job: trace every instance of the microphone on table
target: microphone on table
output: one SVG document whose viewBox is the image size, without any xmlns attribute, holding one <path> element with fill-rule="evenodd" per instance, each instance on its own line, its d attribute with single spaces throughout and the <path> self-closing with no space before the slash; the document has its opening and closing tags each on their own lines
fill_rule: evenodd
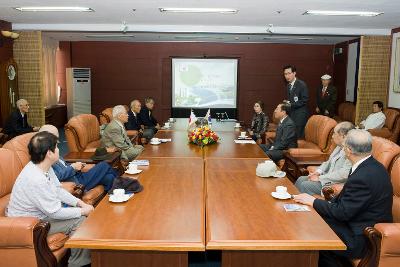
<svg viewBox="0 0 400 267">
<path fill-rule="evenodd" d="M 226 120 L 229 120 L 229 116 L 228 116 L 227 112 L 225 112 L 226 118 Z"/>
</svg>

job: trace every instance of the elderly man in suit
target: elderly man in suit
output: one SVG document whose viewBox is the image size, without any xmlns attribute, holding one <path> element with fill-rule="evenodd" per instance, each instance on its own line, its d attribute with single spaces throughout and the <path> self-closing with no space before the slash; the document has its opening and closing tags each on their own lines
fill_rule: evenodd
<svg viewBox="0 0 400 267">
<path fill-rule="evenodd" d="M 139 115 L 141 110 L 141 104 L 139 100 L 135 99 L 130 104 L 130 109 L 128 112 L 128 117 L 129 115 L 128 121 L 125 125 L 126 130 L 135 130 L 141 132 L 143 132 L 143 123 L 142 123 Z"/>
<path fill-rule="evenodd" d="M 128 113 L 123 105 L 118 105 L 113 108 L 113 119 L 106 127 L 102 136 L 102 142 L 104 146 L 109 147 L 116 147 L 122 151 L 121 158 L 125 159 L 130 161 L 137 157 L 143 150 L 143 146 L 139 145 L 133 145 L 127 134 L 124 124 L 128 122 Z"/>
<path fill-rule="evenodd" d="M 316 113 L 318 114 L 327 116 L 332 117 L 334 114 L 335 106 L 337 98 L 337 92 L 336 88 L 332 85 L 331 84 L 331 76 L 327 74 L 326 74 L 321 77 L 321 85 L 317 90 L 317 102 Z"/>
<path fill-rule="evenodd" d="M 344 183 L 348 176 L 349 172 L 351 168 L 351 163 L 346 157 L 343 148 L 345 138 L 347 134 L 350 130 L 354 129 L 354 125 L 350 122 L 342 122 L 337 124 L 334 130 L 332 137 L 333 142 L 337 145 L 327 161 L 320 165 L 315 172 L 311 173 L 307 176 L 300 176 L 297 180 L 295 184 L 301 193 L 306 193 L 311 195 L 316 194 L 320 194 L 322 187 L 326 185 L 340 183 Z"/>
<path fill-rule="evenodd" d="M 151 97 L 146 97 L 144 101 L 145 105 L 141 108 L 140 115 L 140 119 L 145 128 L 142 136 L 149 139 L 152 138 L 157 131 L 161 128 L 158 122 L 154 116 L 153 115 L 153 111 L 155 103 L 155 100 Z"/>
<path fill-rule="evenodd" d="M 296 126 L 292 120 L 288 115 L 288 111 L 290 110 L 290 104 L 285 102 L 278 105 L 274 112 L 274 117 L 280 120 L 276 132 L 276 136 L 274 142 L 271 144 L 261 144 L 260 146 L 263 150 L 268 156 L 270 158 L 275 162 L 277 162 L 281 159 L 283 159 L 283 151 L 288 149 L 297 147 Z"/>
<path fill-rule="evenodd" d="M 393 221 L 392 214 L 393 192 L 392 184 L 389 175 L 384 166 L 371 156 L 372 146 L 372 135 L 367 131 L 359 129 L 352 129 L 348 134 L 345 140 L 344 149 L 347 158 L 351 161 L 352 165 L 350 174 L 340 194 L 330 201 L 315 198 L 308 194 L 301 194 L 294 197 L 295 201 L 304 204 L 312 206 L 329 225 L 347 246 L 347 250 L 343 251 L 320 251 L 319 265 L 324 267 L 337 266 L 337 258 L 343 258 L 352 259 L 361 258 L 366 254 L 367 240 L 363 233 L 365 227 L 372 227 L 378 223 L 389 223 Z"/>
<path fill-rule="evenodd" d="M 4 131 L 8 136 L 9 138 L 10 139 L 16 136 L 35 131 L 37 131 L 40 129 L 37 127 L 33 127 L 28 124 L 27 118 L 27 114 L 29 111 L 29 104 L 27 100 L 23 99 L 19 99 L 16 103 L 18 109 L 11 113 L 5 124 Z"/>
<path fill-rule="evenodd" d="M 309 115 L 307 105 L 309 97 L 308 92 L 308 88 L 305 82 L 296 78 L 296 69 L 293 65 L 288 65 L 283 68 L 285 78 L 288 84 L 287 85 L 288 101 L 290 102 L 291 106 L 290 116 L 296 126 L 296 132 L 298 138 L 304 138 L 304 129 L 308 119 Z"/>
</svg>

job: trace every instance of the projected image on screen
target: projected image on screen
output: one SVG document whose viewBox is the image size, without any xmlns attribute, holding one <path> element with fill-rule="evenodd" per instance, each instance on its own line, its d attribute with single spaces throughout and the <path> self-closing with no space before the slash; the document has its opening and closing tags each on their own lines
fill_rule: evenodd
<svg viewBox="0 0 400 267">
<path fill-rule="evenodd" d="M 173 58 L 172 63 L 172 106 L 179 108 L 236 108 L 237 82 L 237 59 L 207 59 Z"/>
</svg>

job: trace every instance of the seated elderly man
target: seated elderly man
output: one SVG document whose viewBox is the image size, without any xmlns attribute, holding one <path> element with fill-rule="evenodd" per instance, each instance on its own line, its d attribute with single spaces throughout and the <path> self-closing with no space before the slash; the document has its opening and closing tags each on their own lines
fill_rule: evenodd
<svg viewBox="0 0 400 267">
<path fill-rule="evenodd" d="M 133 145 L 127 134 L 124 124 L 128 122 L 128 114 L 124 106 L 118 105 L 113 108 L 113 119 L 107 126 L 104 130 L 102 137 L 102 141 L 103 145 L 110 148 L 115 147 L 121 150 L 121 158 L 126 159 L 130 161 L 137 157 L 143 150 L 143 146 L 139 145 Z"/>
<path fill-rule="evenodd" d="M 344 149 L 347 158 L 351 161 L 352 165 L 351 172 L 340 194 L 329 202 L 321 199 L 317 199 L 310 195 L 304 193 L 294 197 L 295 201 L 304 204 L 312 206 L 329 225 L 333 230 L 341 239 L 347 247 L 347 251 L 320 251 L 319 260 L 319 265 L 324 267 L 337 266 L 337 258 L 343 257 L 349 259 L 354 259 L 361 258 L 365 255 L 367 246 L 367 240 L 363 233 L 365 227 L 372 227 L 378 223 L 389 223 L 393 221 L 392 214 L 393 192 L 392 184 L 389 175 L 384 166 L 371 156 L 372 144 L 372 135 L 367 131 L 359 129 L 352 129 L 348 134 L 345 140 Z"/>
<path fill-rule="evenodd" d="M 12 190 L 9 204 L 5 214 L 10 217 L 35 217 L 50 222 L 50 227 L 49 234 L 62 232 L 68 235 L 72 235 L 79 225 L 83 222 L 84 218 L 92 212 L 94 208 L 75 197 L 63 189 L 51 166 L 57 162 L 59 158 L 59 151 L 57 147 L 58 138 L 54 135 L 48 132 L 40 132 L 32 137 L 29 143 L 28 148 L 31 160 L 23 169 L 17 178 Z M 90 251 L 85 249 L 71 249 L 71 253 L 68 263 L 68 267 L 90 265 Z M 64 203 L 71 207 L 64 207 Z"/>
<path fill-rule="evenodd" d="M 354 125 L 350 122 L 342 122 L 337 124 L 334 130 L 332 137 L 333 142 L 337 145 L 327 161 L 320 165 L 315 172 L 311 173 L 307 176 L 302 176 L 298 178 L 295 184 L 301 193 L 306 193 L 311 195 L 316 194 L 320 194 L 322 187 L 329 184 L 344 183 L 348 176 L 349 172 L 351 168 L 351 163 L 346 157 L 343 148 L 345 138 L 347 134 L 350 130 L 354 129 Z"/>
<path fill-rule="evenodd" d="M 142 123 L 140 118 L 141 104 L 139 100 L 135 99 L 130 104 L 131 109 L 129 110 L 128 115 L 129 116 L 128 121 L 125 125 L 126 130 L 134 130 L 138 131 L 143 132 L 143 123 Z"/>
<path fill-rule="evenodd" d="M 18 109 L 11 113 L 7 120 L 5 124 L 4 131 L 8 136 L 9 138 L 10 139 L 16 136 L 35 131 L 38 131 L 39 127 L 33 127 L 28 124 L 27 118 L 27 114 L 29 111 L 29 104 L 27 100 L 23 99 L 19 99 L 16 103 Z"/>
<path fill-rule="evenodd" d="M 67 163 L 60 157 L 58 161 L 54 163 L 52 167 L 58 179 L 63 182 L 67 181 L 71 181 L 77 184 L 81 184 L 85 187 L 85 191 L 88 191 L 98 185 L 103 185 L 106 191 L 110 190 L 113 184 L 114 179 L 119 175 L 107 162 L 103 161 L 90 168 L 90 170 L 86 172 L 81 172 L 81 171 L 85 165 L 81 162 L 77 162 L 70 164 Z M 46 131 L 53 134 L 58 138 L 59 134 L 58 130 L 55 126 L 51 125 L 45 125 L 40 128 L 40 132 Z"/>
<path fill-rule="evenodd" d="M 376 101 L 374 102 L 373 103 L 373 113 L 370 114 L 365 120 L 361 121 L 360 126 L 360 128 L 367 130 L 372 129 L 380 129 L 385 125 L 386 117 L 384 113 L 383 112 L 383 103 L 380 101 Z"/>
</svg>

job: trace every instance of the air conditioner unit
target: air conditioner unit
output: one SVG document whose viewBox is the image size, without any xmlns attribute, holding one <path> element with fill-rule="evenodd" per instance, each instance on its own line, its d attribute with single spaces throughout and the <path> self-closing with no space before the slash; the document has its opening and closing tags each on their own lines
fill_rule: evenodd
<svg viewBox="0 0 400 267">
<path fill-rule="evenodd" d="M 66 71 L 67 98 L 68 116 L 70 118 L 79 114 L 91 114 L 91 73 L 90 68 L 67 68 Z"/>
</svg>

